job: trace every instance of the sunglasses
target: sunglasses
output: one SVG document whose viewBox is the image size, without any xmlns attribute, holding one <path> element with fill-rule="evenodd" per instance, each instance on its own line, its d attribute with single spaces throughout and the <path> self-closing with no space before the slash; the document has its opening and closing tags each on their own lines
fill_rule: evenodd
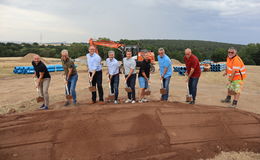
<svg viewBox="0 0 260 160">
<path fill-rule="evenodd" d="M 235 52 L 227 52 L 233 54 Z"/>
</svg>

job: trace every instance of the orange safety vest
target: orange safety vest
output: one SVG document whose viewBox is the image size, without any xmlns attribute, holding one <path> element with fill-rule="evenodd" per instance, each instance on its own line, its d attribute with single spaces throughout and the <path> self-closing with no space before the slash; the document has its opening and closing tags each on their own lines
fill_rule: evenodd
<svg viewBox="0 0 260 160">
<path fill-rule="evenodd" d="M 232 74 L 232 71 L 235 70 L 235 74 L 233 80 L 231 81 L 238 80 L 244 80 L 246 77 L 246 69 L 244 64 L 241 58 L 237 55 L 235 57 L 231 58 L 227 57 L 227 64 L 226 62 L 227 67 L 226 70 L 227 74 L 229 77 L 230 78 Z"/>
</svg>

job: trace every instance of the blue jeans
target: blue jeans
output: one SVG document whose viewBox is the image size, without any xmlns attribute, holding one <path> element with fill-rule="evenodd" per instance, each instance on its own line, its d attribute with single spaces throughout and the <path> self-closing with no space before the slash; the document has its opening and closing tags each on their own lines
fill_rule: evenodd
<svg viewBox="0 0 260 160">
<path fill-rule="evenodd" d="M 163 78 L 163 88 L 165 88 L 167 92 L 167 93 L 161 96 L 162 101 L 163 100 L 166 100 L 167 102 L 169 95 L 169 85 L 171 77 L 170 75 L 169 77 L 165 78 Z"/>
<path fill-rule="evenodd" d="M 197 85 L 199 80 L 199 78 L 190 78 L 189 81 L 189 93 L 191 94 L 194 101 L 196 100 L 197 89 Z"/>
<path fill-rule="evenodd" d="M 68 81 L 68 88 L 69 94 L 71 94 L 73 98 L 73 102 L 76 103 L 77 102 L 76 91 L 75 91 L 78 78 L 78 74 L 76 74 L 72 76 L 71 75 Z"/>
<path fill-rule="evenodd" d="M 115 94 L 115 100 L 118 100 L 119 88 L 118 90 L 119 86 L 119 74 L 115 75 L 113 75 L 111 79 L 110 85 L 111 87 L 111 93 L 114 94 Z"/>
</svg>

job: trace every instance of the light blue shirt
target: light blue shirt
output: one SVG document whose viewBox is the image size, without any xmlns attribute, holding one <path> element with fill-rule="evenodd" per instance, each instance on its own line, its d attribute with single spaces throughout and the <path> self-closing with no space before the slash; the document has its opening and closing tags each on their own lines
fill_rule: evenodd
<svg viewBox="0 0 260 160">
<path fill-rule="evenodd" d="M 120 66 L 118 61 L 114 58 L 112 60 L 109 58 L 107 58 L 106 61 L 108 67 L 108 71 L 109 75 L 114 75 L 119 73 L 119 66 Z"/>
<path fill-rule="evenodd" d="M 124 59 L 123 57 L 123 66 L 124 64 L 125 75 L 128 75 L 129 74 L 131 69 L 135 70 L 131 73 L 134 74 L 136 73 L 136 61 L 132 57 L 128 59 L 126 56 Z"/>
<path fill-rule="evenodd" d="M 173 73 L 172 68 L 172 63 L 169 57 L 168 57 L 165 53 L 163 57 L 162 57 L 158 55 L 158 59 L 160 71 L 160 75 L 162 75 L 164 72 L 164 68 L 167 68 L 167 71 L 163 78 L 166 78 L 172 76 Z"/>
<path fill-rule="evenodd" d="M 91 56 L 89 52 L 86 56 L 87 56 L 87 65 L 90 73 L 91 72 L 96 71 L 100 71 L 102 70 L 101 57 L 96 53 L 95 53 L 92 55 Z"/>
</svg>

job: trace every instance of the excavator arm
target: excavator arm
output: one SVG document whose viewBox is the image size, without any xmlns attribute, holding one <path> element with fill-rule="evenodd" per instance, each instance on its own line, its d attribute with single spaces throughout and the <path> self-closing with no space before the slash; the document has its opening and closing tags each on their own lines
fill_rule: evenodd
<svg viewBox="0 0 260 160">
<path fill-rule="evenodd" d="M 95 41 L 92 39 L 89 40 L 89 45 L 91 46 L 95 46 L 97 50 L 97 48 L 96 46 L 103 46 L 111 48 L 115 48 L 121 51 L 122 52 L 123 52 L 125 45 L 123 44 L 118 43 L 111 41 L 102 40 L 98 41 Z M 98 53 L 98 50 L 97 51 Z"/>
</svg>

